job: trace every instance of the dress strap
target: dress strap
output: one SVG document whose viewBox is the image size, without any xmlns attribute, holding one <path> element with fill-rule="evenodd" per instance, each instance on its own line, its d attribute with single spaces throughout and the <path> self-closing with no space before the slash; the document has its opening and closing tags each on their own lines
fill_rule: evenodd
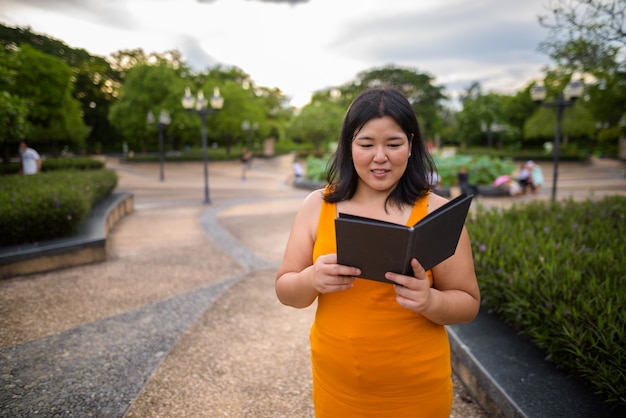
<svg viewBox="0 0 626 418">
<path fill-rule="evenodd" d="M 337 216 L 337 204 L 328 202 L 322 199 L 322 204 L 318 221 L 317 236 L 320 236 L 320 228 L 326 225 L 332 225 L 334 229 L 334 220 Z M 328 191 L 328 186 L 324 191 L 324 196 Z"/>
<path fill-rule="evenodd" d="M 428 205 L 429 197 L 430 193 L 426 195 L 417 198 L 415 202 L 408 220 L 407 226 L 411 226 L 416 224 L 420 220 L 428 214 Z"/>
</svg>

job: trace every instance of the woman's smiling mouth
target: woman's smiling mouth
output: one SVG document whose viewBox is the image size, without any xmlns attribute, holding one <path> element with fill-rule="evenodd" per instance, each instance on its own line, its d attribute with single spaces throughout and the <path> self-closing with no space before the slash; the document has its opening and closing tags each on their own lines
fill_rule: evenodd
<svg viewBox="0 0 626 418">
<path fill-rule="evenodd" d="M 384 169 L 372 169 L 371 172 L 375 177 L 381 177 L 387 174 L 390 170 Z"/>
</svg>

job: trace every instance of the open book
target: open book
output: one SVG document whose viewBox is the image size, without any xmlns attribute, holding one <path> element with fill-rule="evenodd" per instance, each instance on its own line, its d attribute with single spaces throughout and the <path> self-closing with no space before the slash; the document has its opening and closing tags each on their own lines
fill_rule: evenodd
<svg viewBox="0 0 626 418">
<path fill-rule="evenodd" d="M 361 278 L 389 283 L 393 283 L 384 278 L 385 272 L 394 272 L 413 276 L 410 260 L 415 257 L 427 271 L 455 253 L 459 238 L 467 216 L 473 195 L 462 194 L 429 214 L 412 227 L 358 216 L 340 213 L 335 221 L 338 263 L 361 268 Z"/>
</svg>

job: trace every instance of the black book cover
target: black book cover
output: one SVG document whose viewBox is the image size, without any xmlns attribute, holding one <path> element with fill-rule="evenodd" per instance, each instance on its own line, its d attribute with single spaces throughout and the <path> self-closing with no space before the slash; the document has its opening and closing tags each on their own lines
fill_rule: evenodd
<svg viewBox="0 0 626 418">
<path fill-rule="evenodd" d="M 462 194 L 429 214 L 412 227 L 358 216 L 340 213 L 335 220 L 338 264 L 361 268 L 361 278 L 389 283 L 393 283 L 383 277 L 389 271 L 412 276 L 410 260 L 415 257 L 427 271 L 454 254 L 473 196 L 468 194 Z"/>
</svg>

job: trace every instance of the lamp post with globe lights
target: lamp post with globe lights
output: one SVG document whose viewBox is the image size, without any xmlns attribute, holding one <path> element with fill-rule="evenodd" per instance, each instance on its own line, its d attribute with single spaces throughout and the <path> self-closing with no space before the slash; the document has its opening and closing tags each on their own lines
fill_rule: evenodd
<svg viewBox="0 0 626 418">
<path fill-rule="evenodd" d="M 549 102 L 545 102 L 546 96 L 546 88 L 542 85 L 535 85 L 530 91 L 531 99 L 537 104 L 545 107 L 549 107 L 554 109 L 556 113 L 556 124 L 553 150 L 554 166 L 552 194 L 551 199 L 553 203 L 556 199 L 556 191 L 558 176 L 558 171 L 560 147 L 560 142 L 562 130 L 562 125 L 563 113 L 566 108 L 573 105 L 578 98 L 582 96 L 584 89 L 584 84 L 580 81 L 572 81 L 566 86 L 564 90 L 559 92 L 555 101 Z"/>
<path fill-rule="evenodd" d="M 222 108 L 224 103 L 224 98 L 220 95 L 219 88 L 215 88 L 212 96 L 209 102 L 204 96 L 203 92 L 199 91 L 196 99 L 192 96 L 189 88 L 187 86 L 182 102 L 183 107 L 188 111 L 194 112 L 200 117 L 202 126 L 201 132 L 203 159 L 204 173 L 204 203 L 207 204 L 211 203 L 209 194 L 208 173 L 207 131 L 206 126 L 207 115 L 219 112 Z"/>
<path fill-rule="evenodd" d="M 164 156 L 163 133 L 166 127 L 171 123 L 171 119 L 169 113 L 165 111 L 161 111 L 159 117 L 158 121 L 156 121 L 153 113 L 149 111 L 146 117 L 147 124 L 154 125 L 156 123 L 158 130 L 159 161 L 160 165 L 160 181 L 164 181 Z"/>
</svg>

